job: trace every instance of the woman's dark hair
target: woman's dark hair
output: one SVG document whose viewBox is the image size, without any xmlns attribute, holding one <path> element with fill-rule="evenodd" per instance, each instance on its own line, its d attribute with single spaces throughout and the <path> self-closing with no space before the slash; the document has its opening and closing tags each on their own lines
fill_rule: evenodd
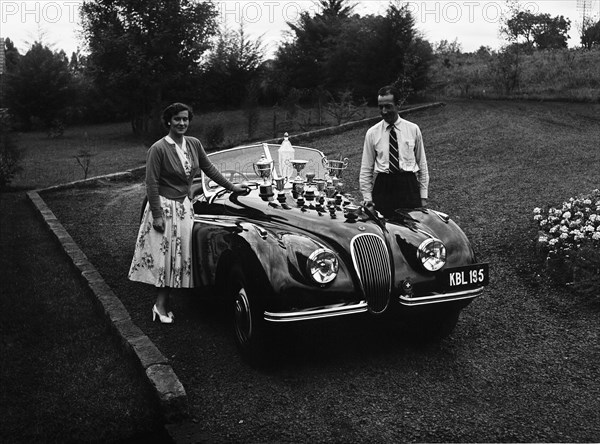
<svg viewBox="0 0 600 444">
<path fill-rule="evenodd" d="M 189 121 L 191 121 L 193 117 L 193 111 L 191 107 L 187 105 L 182 103 L 177 102 L 170 105 L 165 108 L 162 114 L 162 120 L 165 127 L 169 128 L 169 123 L 172 117 L 182 111 L 188 111 Z"/>
<path fill-rule="evenodd" d="M 393 96 L 394 102 L 397 105 L 401 98 L 400 92 L 397 88 L 392 85 L 388 85 L 379 89 L 378 94 L 380 96 L 390 95 L 391 94 Z"/>
</svg>

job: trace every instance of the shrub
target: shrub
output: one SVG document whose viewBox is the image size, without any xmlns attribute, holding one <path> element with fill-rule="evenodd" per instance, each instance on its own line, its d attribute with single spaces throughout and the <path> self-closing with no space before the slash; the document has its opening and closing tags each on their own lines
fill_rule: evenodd
<svg viewBox="0 0 600 444">
<path fill-rule="evenodd" d="M 600 294 L 600 190 L 597 189 L 586 195 L 582 195 L 564 202 L 561 207 L 550 207 L 546 209 L 534 208 L 534 218 L 540 229 L 538 236 L 538 250 L 542 257 L 546 269 L 550 276 L 559 284 L 573 284 L 574 289 L 583 294 Z"/>
<path fill-rule="evenodd" d="M 205 131 L 205 139 L 208 149 L 214 149 L 219 147 L 223 144 L 225 136 L 224 127 L 222 123 L 218 122 L 219 123 L 212 123 L 208 125 Z"/>
<path fill-rule="evenodd" d="M 12 120 L 6 109 L 0 109 L 0 190 L 5 189 L 13 179 L 15 174 L 21 170 L 20 162 L 22 151 L 18 148 L 14 133 L 12 130 Z"/>
</svg>

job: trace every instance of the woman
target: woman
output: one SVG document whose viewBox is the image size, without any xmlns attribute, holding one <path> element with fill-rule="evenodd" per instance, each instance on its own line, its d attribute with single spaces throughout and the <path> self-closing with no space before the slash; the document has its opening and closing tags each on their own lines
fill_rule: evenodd
<svg viewBox="0 0 600 444">
<path fill-rule="evenodd" d="M 193 179 L 200 169 L 218 184 L 234 192 L 243 192 L 248 188 L 244 185 L 234 185 L 224 177 L 210 161 L 198 139 L 184 136 L 193 117 L 191 107 L 181 103 L 175 103 L 168 106 L 163 112 L 162 119 L 169 131 L 168 135 L 153 144 L 148 151 L 146 167 L 146 190 L 148 201 L 140 227 L 129 275 L 130 280 L 151 284 L 158 288 L 157 300 L 152 309 L 152 321 L 158 318 L 161 323 L 173 323 L 174 317 L 168 306 L 171 288 L 193 288 L 192 263 L 192 244 L 193 208 L 191 202 L 191 187 Z"/>
</svg>

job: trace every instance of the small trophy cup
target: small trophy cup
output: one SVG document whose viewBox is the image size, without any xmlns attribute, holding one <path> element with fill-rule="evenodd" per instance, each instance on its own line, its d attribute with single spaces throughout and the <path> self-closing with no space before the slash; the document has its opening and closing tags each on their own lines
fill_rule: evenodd
<svg viewBox="0 0 600 444">
<path fill-rule="evenodd" d="M 272 180 L 275 182 L 275 187 L 278 192 L 277 200 L 283 205 L 286 201 L 286 198 L 284 190 L 285 185 L 287 182 L 287 177 L 279 177 Z"/>
<path fill-rule="evenodd" d="M 333 184 L 337 191 L 341 192 L 344 184 L 340 180 L 342 173 L 347 167 L 349 162 L 348 157 L 341 160 L 329 160 L 323 157 L 322 162 L 324 166 L 328 172 L 329 179 Z"/>
<path fill-rule="evenodd" d="M 296 170 L 297 174 L 296 178 L 294 178 L 294 181 L 297 182 L 301 181 L 304 182 L 304 180 L 301 175 L 301 172 L 305 167 L 308 162 L 309 161 L 303 160 L 293 159 L 289 161 L 294 169 Z"/>
<path fill-rule="evenodd" d="M 347 221 L 350 222 L 355 222 L 356 220 L 359 216 L 361 209 L 361 207 L 354 204 L 349 204 L 344 207 L 344 215 Z"/>
<path fill-rule="evenodd" d="M 305 167 L 308 161 L 304 160 L 293 159 L 289 161 L 292 166 L 297 172 L 297 176 L 293 179 L 292 184 L 292 194 L 295 199 L 297 199 L 303 195 L 304 191 L 305 180 L 301 177 L 301 172 Z"/>
<path fill-rule="evenodd" d="M 336 178 L 341 178 L 342 172 L 347 168 L 349 161 L 347 157 L 341 160 L 328 160 L 327 158 L 323 158 L 322 161 L 324 167 L 328 170 L 328 174 L 331 179 Z"/>
<path fill-rule="evenodd" d="M 317 192 L 317 201 L 321 203 L 323 203 L 325 199 L 325 190 L 327 183 L 325 179 L 315 179 L 314 182 Z"/>
<path fill-rule="evenodd" d="M 254 163 L 253 166 L 255 172 L 257 176 L 263 178 L 263 184 L 260 185 L 260 190 L 259 195 L 263 200 L 267 200 L 274 195 L 271 182 L 268 180 L 271 176 L 273 168 L 273 161 L 266 159 L 264 155 L 262 155 L 260 160 Z"/>
</svg>

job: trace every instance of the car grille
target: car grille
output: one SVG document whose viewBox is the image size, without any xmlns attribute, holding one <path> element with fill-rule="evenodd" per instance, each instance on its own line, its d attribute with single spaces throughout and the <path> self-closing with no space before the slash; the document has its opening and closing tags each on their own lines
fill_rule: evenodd
<svg viewBox="0 0 600 444">
<path fill-rule="evenodd" d="M 351 241 L 350 249 L 355 268 L 357 273 L 371 313 L 380 313 L 384 311 L 388 305 L 391 286 L 391 268 L 390 261 L 386 245 L 382 238 L 374 234 L 361 234 L 354 237 Z"/>
</svg>

